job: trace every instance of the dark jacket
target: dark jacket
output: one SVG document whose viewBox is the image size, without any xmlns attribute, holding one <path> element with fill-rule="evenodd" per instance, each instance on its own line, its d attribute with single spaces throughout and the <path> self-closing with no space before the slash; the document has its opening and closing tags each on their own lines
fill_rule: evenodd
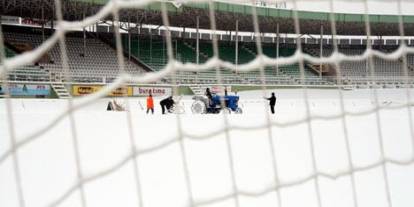
<svg viewBox="0 0 414 207">
<path fill-rule="evenodd" d="M 113 111 L 114 109 L 114 107 L 111 101 L 109 101 L 107 107 L 107 111 Z"/>
<path fill-rule="evenodd" d="M 171 97 L 167 97 L 169 98 L 166 98 L 162 100 L 161 99 L 160 105 L 162 105 L 166 106 L 167 109 L 169 109 L 173 106 L 174 102 L 174 101 Z"/>
<path fill-rule="evenodd" d="M 209 89 L 210 88 L 207 88 L 205 94 L 209 100 L 212 100 L 212 95 Z"/>
<path fill-rule="evenodd" d="M 274 96 L 272 96 L 269 98 L 266 99 L 269 100 L 269 105 L 274 106 L 276 103 L 276 97 Z"/>
</svg>

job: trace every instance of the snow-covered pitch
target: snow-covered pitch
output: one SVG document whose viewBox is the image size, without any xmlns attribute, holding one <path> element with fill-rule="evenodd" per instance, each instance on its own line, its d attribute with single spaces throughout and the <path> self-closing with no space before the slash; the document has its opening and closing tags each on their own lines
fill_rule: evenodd
<svg viewBox="0 0 414 207">
<path fill-rule="evenodd" d="M 30 135 L 49 124 L 69 106 L 67 100 L 27 99 L 11 99 L 11 105 L 14 131 L 18 146 L 13 150 L 5 98 L 0 101 L 0 176 L 0 207 L 19 207 L 18 189 L 15 176 L 20 174 L 23 199 L 26 207 L 62 206 L 73 207 L 82 206 L 81 194 L 87 207 L 131 206 L 160 207 L 182 207 L 199 205 L 217 207 L 232 207 L 238 205 L 244 207 L 274 207 L 281 203 L 283 207 L 318 207 L 318 188 L 322 207 L 350 207 L 357 203 L 359 207 L 389 207 L 387 196 L 388 191 L 392 207 L 414 207 L 414 189 L 413 138 L 411 134 L 410 117 L 411 104 L 407 104 L 406 89 L 378 90 L 378 106 L 372 90 L 343 91 L 346 115 L 343 119 L 338 90 L 308 90 L 308 98 L 306 103 L 301 89 L 275 90 L 277 98 L 276 115 L 270 115 L 272 126 L 269 131 L 266 114 L 268 110 L 261 91 L 239 92 L 243 114 L 193 115 L 191 111 L 191 97 L 183 97 L 180 104 L 184 106 L 186 114 L 162 114 L 156 97 L 155 115 L 145 115 L 145 98 L 128 98 L 130 112 L 106 112 L 106 105 L 109 99 L 102 99 L 73 113 L 73 126 L 69 115 L 42 135 L 28 139 Z M 79 169 L 76 164 L 76 151 L 79 151 Z M 351 180 L 354 175 L 355 199 Z M 134 143 L 137 150 L 131 150 Z M 76 137 L 77 147 L 73 146 Z M 348 154 L 347 142 L 350 150 Z"/>
</svg>

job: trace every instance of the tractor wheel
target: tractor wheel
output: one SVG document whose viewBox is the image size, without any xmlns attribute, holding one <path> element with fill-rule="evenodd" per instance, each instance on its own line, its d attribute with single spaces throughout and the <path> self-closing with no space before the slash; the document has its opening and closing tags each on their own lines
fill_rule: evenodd
<svg viewBox="0 0 414 207">
<path fill-rule="evenodd" d="M 224 108 L 222 108 L 220 113 L 229 114 L 231 114 L 231 109 L 226 107 Z"/>
<path fill-rule="evenodd" d="M 235 111 L 236 114 L 242 114 L 243 112 L 244 111 L 240 108 L 237 108 Z"/>
<path fill-rule="evenodd" d="M 206 107 L 205 103 L 199 100 L 195 100 L 197 101 L 194 101 L 191 107 L 192 113 L 195 114 L 205 114 L 206 112 Z"/>
</svg>

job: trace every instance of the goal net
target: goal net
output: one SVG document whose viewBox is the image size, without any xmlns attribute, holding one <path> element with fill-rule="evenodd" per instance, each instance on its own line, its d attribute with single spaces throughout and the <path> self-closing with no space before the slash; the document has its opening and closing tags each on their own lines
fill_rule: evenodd
<svg viewBox="0 0 414 207">
<path fill-rule="evenodd" d="M 54 15 L 51 35 L 40 41 L 40 34 L 30 34 L 3 24 L 0 33 L 0 78 L 0 206 L 83 206 L 172 206 L 176 207 L 215 206 L 315 206 L 319 207 L 332 206 L 413 206 L 412 187 L 414 183 L 414 133 L 412 120 L 413 52 L 414 38 L 412 38 L 414 4 L 407 1 L 294 1 L 176 1 L 122 0 L 94 1 L 81 0 L 72 2 L 56 0 L 50 2 Z M 163 97 L 154 96 L 157 103 L 168 95 L 179 96 L 184 89 L 193 90 L 209 88 L 232 88 L 231 95 L 240 96 L 239 106 L 244 114 L 227 113 L 199 115 L 190 114 L 193 101 L 190 96 L 179 97 L 180 113 L 163 116 L 145 114 L 145 98 L 129 97 L 128 87 L 147 84 L 153 87 L 167 86 L 173 89 Z M 64 99 L 19 99 L 35 85 L 62 86 L 72 91 L 72 85 L 86 85 L 93 93 L 80 97 Z M 55 63 L 39 63 L 52 74 L 59 74 L 57 80 L 32 80 L 38 72 L 26 68 L 49 55 Z M 119 91 L 117 100 L 125 110 L 113 113 L 104 111 L 110 98 L 106 97 L 114 91 Z M 273 91 L 277 94 L 276 115 L 270 113 L 267 99 Z M 100 71 L 115 70 L 110 64 L 115 64 L 116 76 L 95 78 Z M 69 9 L 84 9 L 82 20 L 75 20 Z M 10 54 L 29 45 L 35 46 L 25 53 Z M 224 107 L 229 103 L 222 99 L 217 108 Z M 99 60 L 85 66 L 87 58 Z M 302 11 L 319 7 L 324 11 Z M 137 73 L 136 68 L 154 70 Z M 83 80 L 93 80 L 88 83 L 78 83 Z M 102 27 L 107 33 L 98 32 Z"/>
</svg>

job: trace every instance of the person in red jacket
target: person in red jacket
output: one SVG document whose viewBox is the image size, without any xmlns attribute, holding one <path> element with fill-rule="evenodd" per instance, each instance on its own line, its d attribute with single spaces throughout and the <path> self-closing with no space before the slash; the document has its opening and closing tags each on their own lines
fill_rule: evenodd
<svg viewBox="0 0 414 207">
<path fill-rule="evenodd" d="M 152 114 L 154 114 L 154 104 L 152 96 L 152 94 L 150 93 L 146 100 L 147 105 L 147 109 L 146 113 L 148 114 L 151 109 Z"/>
</svg>

